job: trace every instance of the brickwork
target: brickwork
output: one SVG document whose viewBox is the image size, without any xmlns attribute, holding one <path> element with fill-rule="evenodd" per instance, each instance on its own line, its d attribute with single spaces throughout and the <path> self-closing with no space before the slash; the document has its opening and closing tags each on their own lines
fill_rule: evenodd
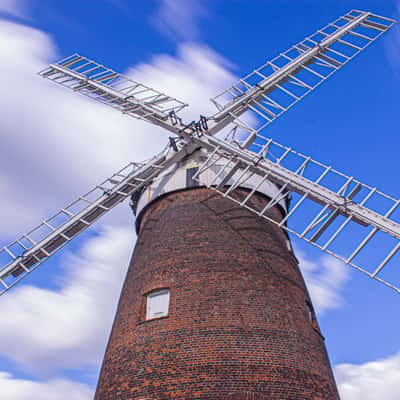
<svg viewBox="0 0 400 400">
<path fill-rule="evenodd" d="M 122 292 L 114 324 L 104 360 L 95 400 L 229 399 L 236 400 L 338 400 L 338 395 L 322 337 L 315 319 L 309 312 L 309 297 L 295 258 L 288 248 L 285 234 L 282 230 L 232 202 L 207 189 L 193 189 L 167 195 L 151 204 L 143 215 L 136 247 Z M 145 294 L 157 288 L 170 288 L 169 316 L 145 322 Z M 274 208 L 270 215 L 277 219 L 281 218 L 280 208 Z M 260 195 L 256 200 L 262 207 L 265 198 Z"/>
</svg>

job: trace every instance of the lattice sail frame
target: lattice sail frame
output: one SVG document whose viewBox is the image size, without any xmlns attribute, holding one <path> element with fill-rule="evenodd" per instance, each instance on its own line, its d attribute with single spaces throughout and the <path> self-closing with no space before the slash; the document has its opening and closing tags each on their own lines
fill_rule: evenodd
<svg viewBox="0 0 400 400">
<path fill-rule="evenodd" d="M 176 129 L 169 116 L 178 114 L 187 104 L 136 81 L 109 68 L 79 54 L 76 53 L 70 56 L 50 65 L 39 73 L 39 75 L 56 83 L 120 111 L 124 114 L 156 124 L 176 133 Z"/>
<path fill-rule="evenodd" d="M 218 184 L 211 180 L 206 186 L 266 219 L 276 224 L 298 238 L 302 239 L 400 293 L 400 275 L 393 267 L 392 272 L 397 273 L 398 282 L 392 282 L 391 272 L 387 278 L 382 275 L 389 265 L 400 264 L 400 200 L 387 195 L 380 191 L 311 158 L 269 139 L 261 154 L 257 155 L 214 137 L 207 137 L 207 144 L 210 156 L 199 168 L 195 178 L 215 164 L 225 164 L 218 175 Z M 280 188 L 279 192 L 260 209 L 256 208 L 252 199 L 257 190 L 266 180 L 272 181 Z M 284 199 L 290 199 L 291 206 L 284 218 L 279 223 L 269 216 L 268 210 Z M 245 198 L 238 200 L 234 190 L 243 185 L 247 180 L 256 178 L 259 182 Z"/>
<path fill-rule="evenodd" d="M 210 188 L 285 229 L 294 235 L 323 250 L 400 293 L 400 285 L 383 276 L 392 262 L 398 261 L 400 248 L 399 201 L 377 190 L 273 141 L 266 136 L 264 130 L 267 126 L 320 84 L 392 26 L 395 21 L 369 13 L 353 10 L 254 71 L 215 99 L 219 112 L 210 118 L 201 117 L 199 122 L 186 124 L 176 115 L 186 104 L 139 83 L 93 61 L 76 54 L 48 67 L 39 74 L 44 77 L 132 116 L 162 127 L 182 138 L 170 141 L 170 148 L 146 163 L 132 163 L 9 245 L 0 249 L 0 294 L 5 292 L 112 208 L 133 194 L 137 194 L 163 171 L 186 157 L 200 147 L 207 149 L 210 155 L 200 168 L 199 173 L 217 163 L 226 162 L 218 174 L 218 184 L 208 183 Z M 251 199 L 257 187 L 240 201 L 234 195 L 234 189 L 244 183 L 249 176 L 258 177 L 260 185 L 267 179 L 280 186 L 280 192 L 260 209 L 254 208 Z M 288 198 L 293 193 L 292 205 L 284 219 L 278 223 L 267 216 L 269 208 Z M 214 135 L 233 122 L 233 133 L 243 129 L 249 133 L 246 138 L 233 137 L 232 143 L 218 139 Z M 373 246 L 373 240 L 384 234 L 384 238 L 378 244 L 390 242 L 391 247 L 384 250 L 380 260 L 366 248 Z M 243 117 L 247 111 L 262 124 L 254 128 L 248 125 Z M 279 91 L 293 99 L 287 104 L 274 97 Z M 334 248 L 339 239 L 351 235 L 346 247 Z M 306 72 L 321 79 L 310 82 L 303 76 Z M 365 42 L 350 42 L 346 34 Z M 350 48 L 352 52 L 337 49 L 338 44 Z M 368 268 L 364 264 L 365 259 L 373 263 Z M 310 215 L 311 219 L 301 219 L 302 215 Z M 364 259 L 359 263 L 360 255 L 367 253 Z M 354 243 L 353 249 L 348 248 L 350 243 Z"/>
<path fill-rule="evenodd" d="M 130 163 L 107 179 L 62 209 L 16 240 L 0 249 L 0 296 L 24 278 L 73 239 L 92 225 L 103 215 L 135 193 L 140 194 L 142 189 L 166 169 L 183 158 L 191 147 L 177 142 L 175 145 L 176 151 L 171 150 L 170 145 L 158 155 L 144 163 Z"/>
<path fill-rule="evenodd" d="M 386 18 L 366 12 L 353 10 L 315 32 L 276 57 L 257 68 L 211 100 L 219 110 L 213 117 L 215 124 L 210 129 L 211 135 L 217 132 L 222 128 L 234 120 L 236 136 L 235 140 L 244 148 L 251 146 L 254 151 L 259 151 L 268 140 L 268 136 L 265 132 L 265 128 L 310 93 L 394 25 L 395 20 Z"/>
</svg>

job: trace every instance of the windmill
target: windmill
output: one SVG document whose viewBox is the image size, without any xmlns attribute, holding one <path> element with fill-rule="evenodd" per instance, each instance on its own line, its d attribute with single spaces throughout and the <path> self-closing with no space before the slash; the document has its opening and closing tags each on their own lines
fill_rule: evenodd
<svg viewBox="0 0 400 400">
<path fill-rule="evenodd" d="M 41 76 L 136 118 L 146 121 L 173 134 L 165 150 L 145 163 L 131 163 L 1 250 L 0 282 L 3 294 L 114 207 L 129 198 L 137 219 L 138 241 L 125 282 L 99 380 L 96 399 L 141 398 L 277 399 L 286 398 L 312 398 L 337 399 L 338 395 L 312 304 L 297 265 L 288 234 L 298 237 L 399 293 L 400 286 L 395 280 L 392 266 L 398 261 L 400 245 L 399 200 L 277 142 L 267 137 L 268 126 L 378 38 L 394 24 L 394 20 L 359 10 L 352 10 L 253 71 L 213 99 L 217 110 L 215 114 L 186 124 L 178 114 L 187 104 L 122 75 L 77 53 L 40 71 Z"/>
</svg>

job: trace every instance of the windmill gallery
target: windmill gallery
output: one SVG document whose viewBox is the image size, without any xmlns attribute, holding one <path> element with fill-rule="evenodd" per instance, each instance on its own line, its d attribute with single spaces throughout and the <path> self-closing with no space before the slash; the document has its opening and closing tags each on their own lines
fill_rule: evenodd
<svg viewBox="0 0 400 400">
<path fill-rule="evenodd" d="M 363 11 L 352 10 L 259 67 L 212 100 L 217 109 L 216 114 L 185 124 L 179 114 L 186 104 L 124 76 L 79 54 L 75 54 L 49 66 L 39 74 L 43 77 L 131 116 L 148 122 L 173 134 L 164 151 L 144 163 L 131 163 L 12 243 L 1 249 L 0 284 L 3 294 L 114 207 L 129 198 L 135 215 L 138 239 L 123 288 L 95 395 L 96 400 L 123 399 L 294 399 L 339 399 L 321 331 L 291 244 L 289 234 L 304 240 L 399 293 L 399 287 L 383 275 L 399 257 L 400 227 L 395 217 L 400 201 L 266 137 L 269 125 L 392 27 L 393 20 Z M 378 236 L 380 241 L 379 252 L 374 242 Z M 380 253 L 377 257 L 368 257 L 371 251 Z"/>
</svg>

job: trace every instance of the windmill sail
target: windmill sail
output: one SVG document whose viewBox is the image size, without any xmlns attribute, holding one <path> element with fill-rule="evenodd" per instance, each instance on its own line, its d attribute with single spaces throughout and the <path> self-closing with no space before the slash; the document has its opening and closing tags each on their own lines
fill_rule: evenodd
<svg viewBox="0 0 400 400">
<path fill-rule="evenodd" d="M 58 62 L 51 64 L 45 69 L 39 73 L 39 75 L 65 87 L 69 88 L 131 116 L 163 127 L 175 133 L 177 129 L 169 116 L 174 115 L 188 105 L 176 99 L 135 81 L 79 54 L 74 54 Z"/>
<path fill-rule="evenodd" d="M 45 220 L 39 225 L 8 245 L 0 249 L 0 295 L 5 292 L 30 273 L 74 238 L 91 226 L 98 219 L 114 207 L 136 192 L 139 192 L 164 170 L 182 158 L 186 153 L 186 148 L 177 151 L 177 153 L 168 148 L 145 164 L 135 163 L 130 163 L 113 175 L 73 202 Z"/>
<path fill-rule="evenodd" d="M 271 222 L 277 224 L 288 232 L 328 253 L 400 293 L 400 275 L 399 271 L 400 257 L 400 200 L 386 194 L 311 158 L 269 139 L 258 155 L 248 150 L 241 149 L 215 137 L 206 136 L 197 140 L 209 149 L 210 155 L 199 168 L 197 176 L 215 164 L 224 165 L 218 177 L 219 181 L 208 181 L 207 186 Z M 252 201 L 257 190 L 266 181 L 271 181 L 281 189 L 261 206 L 256 201 Z M 269 210 L 284 200 L 291 204 L 288 212 L 279 223 L 270 217 Z M 235 189 L 243 186 L 250 179 L 259 181 L 246 196 L 238 197 Z"/>
<path fill-rule="evenodd" d="M 400 293 L 400 282 L 398 269 L 392 267 L 400 261 L 400 201 L 289 148 L 274 142 L 265 135 L 265 128 L 378 38 L 394 24 L 394 20 L 366 12 L 353 10 L 255 70 L 214 99 L 218 112 L 208 120 L 202 117 L 198 123 L 185 125 L 176 114 L 184 107 L 184 103 L 134 81 L 110 69 L 77 54 L 51 65 L 39 74 L 44 77 L 134 117 L 147 121 L 185 138 L 171 141 L 171 148 L 144 164 L 130 164 L 11 244 L 0 248 L 0 295 L 6 291 L 87 228 L 108 211 L 134 193 L 138 193 L 164 170 L 192 155 L 196 149 L 203 148 L 208 151 L 208 156 L 191 179 L 218 163 L 218 174 L 205 185 L 309 243 L 332 255 Z M 235 146 L 213 136 L 231 123 L 236 130 L 246 130 L 248 136 L 237 138 Z M 261 206 L 252 196 L 266 181 L 274 182 L 279 190 Z M 280 222 L 270 217 L 269 209 L 284 204 L 292 204 Z M 247 123 L 246 113 L 252 113 L 251 120 L 259 123 L 253 127 Z M 249 178 L 253 182 L 251 190 L 243 191 Z"/>
<path fill-rule="evenodd" d="M 246 148 L 250 146 L 256 151 L 263 147 L 268 139 L 265 134 L 264 129 L 327 79 L 393 26 L 394 20 L 382 17 L 371 13 L 353 10 L 303 40 L 264 64 L 212 99 L 219 111 L 213 117 L 214 125 L 210 127 L 210 134 L 214 134 L 223 127 L 234 121 L 241 128 L 248 132 L 241 139 L 241 145 Z M 247 112 L 252 114 L 258 122 L 257 126 L 248 125 L 243 115 Z"/>
</svg>

